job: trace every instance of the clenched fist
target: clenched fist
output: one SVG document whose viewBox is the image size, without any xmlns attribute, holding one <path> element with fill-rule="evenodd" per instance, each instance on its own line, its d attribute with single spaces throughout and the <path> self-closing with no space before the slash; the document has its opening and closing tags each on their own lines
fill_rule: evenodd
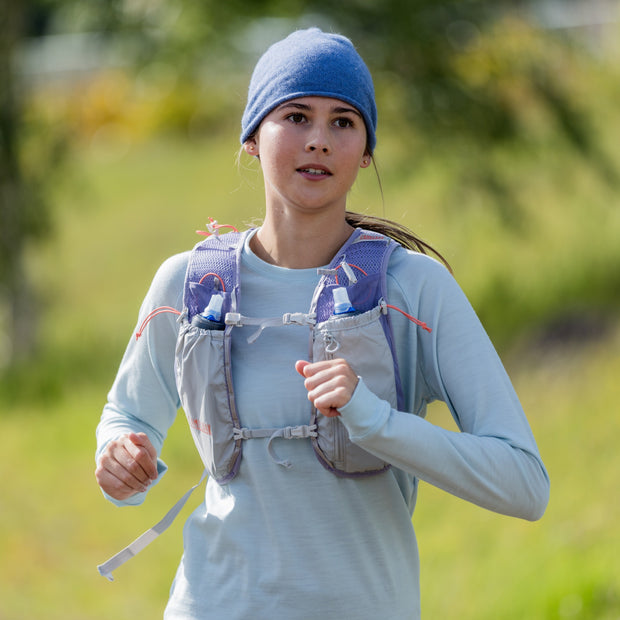
<svg viewBox="0 0 620 620">
<path fill-rule="evenodd" d="M 305 378 L 304 385 L 308 392 L 308 398 L 320 413 L 326 416 L 333 417 L 339 415 L 338 409 L 348 403 L 358 383 L 358 378 L 349 365 L 344 359 L 333 359 L 312 363 L 301 360 L 296 362 L 295 367 L 298 373 Z"/>
<path fill-rule="evenodd" d="M 99 458 L 95 476 L 100 487 L 110 496 L 117 500 L 124 500 L 138 492 L 146 491 L 148 487 L 158 476 L 157 467 L 157 455 L 155 449 L 145 433 L 129 433 L 109 443 Z"/>
</svg>

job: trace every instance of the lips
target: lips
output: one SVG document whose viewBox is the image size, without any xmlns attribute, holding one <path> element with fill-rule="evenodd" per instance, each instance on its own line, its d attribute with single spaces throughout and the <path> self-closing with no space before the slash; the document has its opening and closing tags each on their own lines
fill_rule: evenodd
<svg viewBox="0 0 620 620">
<path fill-rule="evenodd" d="M 326 167 L 321 165 L 311 164 L 313 165 L 308 165 L 297 168 L 297 172 L 301 173 L 304 177 L 313 179 L 318 179 L 327 177 L 332 176 L 332 172 Z"/>
</svg>

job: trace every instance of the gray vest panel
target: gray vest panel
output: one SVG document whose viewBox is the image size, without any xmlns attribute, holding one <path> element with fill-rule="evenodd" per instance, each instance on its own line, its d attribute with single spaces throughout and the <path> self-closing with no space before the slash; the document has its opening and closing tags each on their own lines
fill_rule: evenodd
<svg viewBox="0 0 620 620">
<path fill-rule="evenodd" d="M 230 354 L 232 329 L 239 324 L 274 325 L 301 319 L 290 315 L 275 319 L 239 317 L 238 303 L 241 290 L 239 279 L 239 256 L 248 232 L 242 234 L 234 233 L 212 237 L 198 244 L 192 253 L 185 282 L 184 311 L 181 317 L 176 352 L 176 380 L 181 401 L 195 442 L 206 469 L 219 483 L 226 484 L 237 474 L 241 459 L 243 441 L 258 437 L 281 438 L 310 438 L 319 462 L 336 475 L 346 477 L 368 476 L 383 473 L 390 465 L 352 443 L 346 429 L 338 417 L 328 418 L 313 410 L 307 426 L 282 429 L 262 429 L 250 431 L 243 428 L 235 403 Z M 373 392 L 396 408 L 401 405 L 400 384 L 385 300 L 387 261 L 396 243 L 384 236 L 358 229 L 334 258 L 329 269 L 324 271 L 310 303 L 309 313 L 304 315 L 312 335 L 311 359 L 316 361 L 339 357 L 345 358 Z M 214 292 L 224 297 L 222 315 L 228 324 L 223 331 L 205 329 L 192 325 L 192 317 L 204 310 Z M 361 311 L 355 315 L 334 316 L 332 290 L 346 281 L 352 304 Z"/>
</svg>

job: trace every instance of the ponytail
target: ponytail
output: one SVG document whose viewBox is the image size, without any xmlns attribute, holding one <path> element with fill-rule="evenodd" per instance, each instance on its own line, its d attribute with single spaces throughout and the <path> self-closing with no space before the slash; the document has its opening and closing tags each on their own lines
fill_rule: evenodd
<svg viewBox="0 0 620 620">
<path fill-rule="evenodd" d="M 371 231 L 385 235 L 393 239 L 407 249 L 419 252 L 426 255 L 433 254 L 446 266 L 448 270 L 452 273 L 451 266 L 441 253 L 436 250 L 430 245 L 415 235 L 411 230 L 404 226 L 393 221 L 375 216 L 346 211 L 345 218 L 348 224 L 356 228 L 361 227 Z"/>
</svg>

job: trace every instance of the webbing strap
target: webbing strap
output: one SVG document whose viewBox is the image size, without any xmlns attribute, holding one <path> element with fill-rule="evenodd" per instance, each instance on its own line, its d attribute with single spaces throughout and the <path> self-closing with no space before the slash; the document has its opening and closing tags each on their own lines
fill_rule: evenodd
<svg viewBox="0 0 620 620">
<path fill-rule="evenodd" d="M 277 438 L 288 439 L 303 439 L 318 436 L 316 423 L 311 425 L 306 425 L 290 426 L 279 428 L 259 429 L 235 428 L 233 432 L 233 440 L 244 439 L 269 438 L 267 449 L 270 456 L 275 463 L 289 469 L 293 465 L 290 461 L 281 459 L 277 456 L 272 444 L 273 440 Z"/>
<path fill-rule="evenodd" d="M 268 327 L 275 327 L 289 325 L 296 325 L 303 326 L 314 325 L 316 322 L 316 313 L 304 313 L 300 312 L 294 313 L 286 313 L 278 317 L 269 317 L 265 318 L 253 317 L 249 317 L 233 312 L 228 312 L 225 316 L 225 324 L 239 327 L 246 325 L 258 325 L 259 329 L 247 339 L 250 344 L 256 341 L 264 329 Z"/>
<path fill-rule="evenodd" d="M 337 277 L 338 268 L 342 268 L 346 275 L 348 279 L 350 284 L 354 284 L 358 282 L 358 280 L 351 266 L 343 259 L 339 265 L 334 268 L 318 268 L 317 271 L 318 275 L 321 275 Z"/>
<path fill-rule="evenodd" d="M 140 536 L 129 545 L 121 551 L 102 564 L 97 567 L 101 576 L 106 577 L 109 581 L 113 581 L 112 572 L 136 555 L 167 529 L 168 529 L 180 512 L 193 492 L 203 481 L 207 475 L 207 471 L 204 470 L 198 483 L 189 489 L 175 504 L 159 522 Z"/>
</svg>

